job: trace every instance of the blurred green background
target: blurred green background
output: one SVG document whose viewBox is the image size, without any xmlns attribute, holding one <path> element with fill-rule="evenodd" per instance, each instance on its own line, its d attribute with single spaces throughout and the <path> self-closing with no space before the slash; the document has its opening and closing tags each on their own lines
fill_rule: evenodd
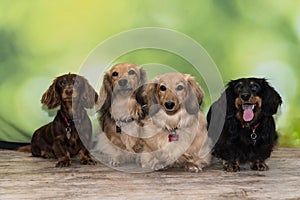
<svg viewBox="0 0 300 200">
<path fill-rule="evenodd" d="M 218 0 L 189 0 L 185 1 L 169 0 L 111 0 L 107 1 L 43 0 L 0 0 L 0 137 L 1 141 L 29 142 L 34 130 L 54 118 L 42 109 L 40 102 L 41 96 L 51 83 L 54 77 L 69 72 L 78 72 L 81 65 L 92 50 L 100 43 L 112 36 L 121 32 L 136 28 L 147 27 L 160 27 L 176 30 L 194 39 L 205 48 L 217 65 L 225 83 L 232 79 L 251 76 L 266 77 L 281 95 L 284 102 L 276 118 L 278 130 L 280 134 L 280 147 L 300 147 L 300 92 L 298 85 L 300 70 L 299 66 L 300 60 L 300 1 L 296 0 L 253 0 L 249 1 L 233 0 L 228 1 Z M 131 53 L 129 61 L 139 64 L 150 63 L 160 63 L 178 68 L 187 65 L 186 61 L 170 54 L 157 51 L 146 50 L 141 52 Z M 211 103 L 207 100 L 205 104 L 205 111 Z M 186 72 L 190 68 L 181 68 Z"/>
</svg>

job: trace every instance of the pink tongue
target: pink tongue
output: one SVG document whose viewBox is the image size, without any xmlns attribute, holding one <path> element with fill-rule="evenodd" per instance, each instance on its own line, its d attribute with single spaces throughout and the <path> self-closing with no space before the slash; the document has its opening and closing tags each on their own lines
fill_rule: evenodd
<svg viewBox="0 0 300 200">
<path fill-rule="evenodd" d="M 254 105 L 243 105 L 243 111 L 244 109 L 243 117 L 244 121 L 245 121 L 247 122 L 252 120 L 254 116 L 254 114 L 252 110 L 253 106 Z"/>
</svg>

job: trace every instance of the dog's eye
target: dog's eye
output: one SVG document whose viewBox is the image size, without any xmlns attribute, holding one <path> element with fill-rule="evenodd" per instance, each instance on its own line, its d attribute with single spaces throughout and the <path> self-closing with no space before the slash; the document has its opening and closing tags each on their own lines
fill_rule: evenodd
<svg viewBox="0 0 300 200">
<path fill-rule="evenodd" d="M 118 71 L 117 73 L 116 71 L 112 73 L 112 76 L 116 77 L 117 75 L 118 77 Z"/>
<path fill-rule="evenodd" d="M 178 85 L 176 89 L 178 91 L 179 91 L 183 90 L 183 86 L 182 85 Z"/>
<path fill-rule="evenodd" d="M 61 80 L 59 83 L 62 87 L 65 86 L 66 83 L 65 80 Z"/>
<path fill-rule="evenodd" d="M 166 91 L 166 87 L 163 85 L 161 85 L 160 88 L 161 91 Z"/>
<path fill-rule="evenodd" d="M 134 75 L 136 72 L 134 70 L 130 70 L 129 72 L 128 70 L 128 75 Z"/>
<path fill-rule="evenodd" d="M 74 80 L 74 85 L 77 86 L 79 85 L 80 81 L 77 79 Z"/>
<path fill-rule="evenodd" d="M 244 88 L 244 86 L 242 85 L 237 85 L 235 88 L 236 92 L 240 93 L 240 91 L 241 93 Z"/>
<path fill-rule="evenodd" d="M 259 86 L 254 84 L 254 85 L 251 86 L 252 93 L 253 92 L 257 92 L 259 90 Z"/>
</svg>

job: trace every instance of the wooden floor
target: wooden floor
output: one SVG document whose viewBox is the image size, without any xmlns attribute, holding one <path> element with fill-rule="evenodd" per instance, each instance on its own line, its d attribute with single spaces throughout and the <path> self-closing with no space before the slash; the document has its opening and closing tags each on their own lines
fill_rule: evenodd
<svg viewBox="0 0 300 200">
<path fill-rule="evenodd" d="M 102 164 L 94 166 L 82 166 L 75 160 L 70 168 L 54 168 L 55 160 L 47 160 L 39 158 L 33 158 L 28 154 L 12 151 L 0 150 L 0 199 L 144 199 L 251 199 L 300 199 L 300 149 L 279 149 L 274 152 L 271 158 L 267 162 L 271 169 L 266 172 L 259 172 L 251 171 L 245 167 L 241 172 L 235 173 L 229 173 L 223 172 L 220 163 L 214 162 L 211 166 L 200 173 L 190 173 L 176 170 L 145 173 L 127 173 L 112 169 Z"/>
</svg>

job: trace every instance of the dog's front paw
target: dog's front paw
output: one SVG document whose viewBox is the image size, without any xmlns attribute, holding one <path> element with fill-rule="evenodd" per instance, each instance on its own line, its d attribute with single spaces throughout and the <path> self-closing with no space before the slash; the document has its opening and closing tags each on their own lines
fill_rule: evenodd
<svg viewBox="0 0 300 200">
<path fill-rule="evenodd" d="M 239 162 L 235 160 L 233 161 L 223 161 L 223 166 L 225 171 L 230 172 L 236 172 L 240 171 Z"/>
<path fill-rule="evenodd" d="M 71 166 L 71 161 L 66 159 L 65 160 L 61 160 L 57 162 L 56 167 L 61 167 L 59 168 L 63 167 L 67 167 Z"/>
<path fill-rule="evenodd" d="M 115 167 L 120 167 L 121 163 L 120 165 L 120 162 L 113 160 L 112 160 L 109 162 L 110 166 Z"/>
<path fill-rule="evenodd" d="M 80 164 L 85 165 L 96 165 L 96 161 L 93 159 L 89 157 L 89 158 L 84 159 L 80 160 Z"/>
<path fill-rule="evenodd" d="M 269 168 L 267 164 L 263 161 L 255 160 L 257 161 L 250 162 L 250 167 L 252 170 L 261 171 L 265 171 L 269 170 Z"/>
<path fill-rule="evenodd" d="M 184 168 L 185 170 L 186 171 L 194 173 L 197 173 L 202 171 L 202 166 L 199 166 L 195 164 L 191 163 L 187 163 Z"/>
<path fill-rule="evenodd" d="M 151 170 L 157 171 L 162 170 L 166 170 L 167 168 L 165 164 L 161 163 L 158 163 L 156 164 L 151 167 L 153 169 Z"/>
<path fill-rule="evenodd" d="M 79 153 L 80 159 L 80 164 L 85 165 L 95 165 L 96 163 L 96 161 L 92 158 L 91 158 L 90 154 L 86 151 L 81 150 Z"/>
<path fill-rule="evenodd" d="M 155 171 L 161 170 L 165 168 L 167 166 L 162 162 L 161 162 L 155 157 L 145 155 L 141 157 L 141 162 L 140 164 L 142 168 L 149 168 Z"/>
</svg>

